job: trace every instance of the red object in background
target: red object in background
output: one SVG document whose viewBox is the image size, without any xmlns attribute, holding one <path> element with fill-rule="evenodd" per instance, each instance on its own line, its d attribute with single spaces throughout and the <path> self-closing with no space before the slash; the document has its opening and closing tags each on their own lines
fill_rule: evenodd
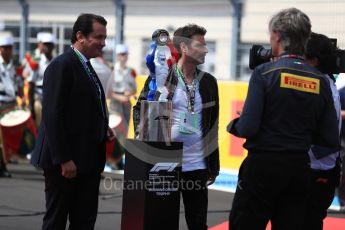
<svg viewBox="0 0 345 230">
<path fill-rule="evenodd" d="M 135 70 L 133 69 L 132 68 L 131 75 L 134 79 L 135 78 L 137 77 L 137 74 Z"/>
<path fill-rule="evenodd" d="M 243 138 L 239 138 L 233 135 L 231 135 L 230 138 L 230 144 L 229 155 L 233 156 L 237 156 L 241 157 L 244 156 L 245 151 L 243 148 L 243 144 L 245 140 Z M 234 100 L 236 101 L 232 101 L 232 106 L 231 104 L 232 111 L 231 115 L 230 120 L 237 118 L 242 111 L 244 105 L 244 101 L 242 100 Z"/>
<path fill-rule="evenodd" d="M 39 65 L 36 61 L 35 62 L 28 51 L 25 55 L 25 58 L 29 65 L 32 70 L 35 71 L 39 68 Z"/>
<path fill-rule="evenodd" d="M 19 110 L 14 110 L 16 111 L 11 111 L 4 115 L 0 122 L 0 127 L 2 136 L 3 148 L 5 154 L 6 160 L 10 160 L 15 156 L 24 156 L 33 150 L 37 133 L 36 126 L 29 111 Z"/>
<path fill-rule="evenodd" d="M 127 135 L 124 122 L 125 122 L 120 114 L 114 113 L 116 114 L 110 114 L 109 117 L 109 127 L 113 130 L 115 134 L 115 138 L 117 138 L 121 133 L 125 138 Z M 111 140 L 113 141 L 107 141 L 106 144 L 106 157 L 107 159 L 111 159 L 114 158 L 115 144 L 115 139 Z"/>
<path fill-rule="evenodd" d="M 115 138 L 114 140 L 108 141 L 106 141 L 106 159 L 108 159 L 112 158 L 113 152 L 114 152 L 115 142 Z"/>
<path fill-rule="evenodd" d="M 20 66 L 17 66 L 16 69 L 16 75 L 21 76 L 22 76 L 24 68 L 21 64 Z"/>
<path fill-rule="evenodd" d="M 180 56 L 177 50 L 174 46 L 172 41 L 171 40 L 167 43 L 167 47 L 168 46 L 170 50 L 171 56 L 172 57 L 168 58 L 167 63 L 170 70 L 174 64 L 179 60 Z"/>
<path fill-rule="evenodd" d="M 328 217 L 323 220 L 324 225 L 323 229 L 326 230 L 343 230 L 345 226 L 345 220 L 344 218 L 340 218 Z M 228 230 L 228 222 L 225 222 L 216 226 L 210 227 L 209 230 Z M 266 230 L 271 230 L 271 224 L 269 223 L 266 228 Z"/>
</svg>

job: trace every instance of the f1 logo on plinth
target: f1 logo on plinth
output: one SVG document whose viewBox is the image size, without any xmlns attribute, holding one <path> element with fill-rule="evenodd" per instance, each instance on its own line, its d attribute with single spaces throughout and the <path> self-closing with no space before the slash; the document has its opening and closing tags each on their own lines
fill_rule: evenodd
<svg viewBox="0 0 345 230">
<path fill-rule="evenodd" d="M 163 170 L 168 172 L 172 172 L 178 165 L 180 163 L 166 162 L 159 162 L 154 165 L 150 171 L 151 172 L 158 172 Z"/>
</svg>

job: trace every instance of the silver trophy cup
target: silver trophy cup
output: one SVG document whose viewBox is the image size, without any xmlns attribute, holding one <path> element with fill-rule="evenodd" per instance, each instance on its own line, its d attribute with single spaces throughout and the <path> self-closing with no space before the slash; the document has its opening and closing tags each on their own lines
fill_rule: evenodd
<svg viewBox="0 0 345 230">
<path fill-rule="evenodd" d="M 141 101 L 140 122 L 139 140 L 146 141 L 156 141 L 170 143 L 171 141 L 171 127 L 172 105 L 172 101 L 148 101 L 144 100 Z"/>
</svg>

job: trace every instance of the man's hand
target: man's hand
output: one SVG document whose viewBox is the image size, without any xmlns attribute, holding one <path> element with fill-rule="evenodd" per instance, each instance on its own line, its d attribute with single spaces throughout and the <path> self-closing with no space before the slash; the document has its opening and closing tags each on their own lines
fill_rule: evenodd
<svg viewBox="0 0 345 230">
<path fill-rule="evenodd" d="M 63 175 L 66 178 L 71 179 L 75 177 L 76 177 L 77 173 L 77 168 L 73 161 L 71 160 L 69 161 L 61 164 L 62 177 Z"/>
<path fill-rule="evenodd" d="M 127 103 L 129 103 L 130 99 L 130 97 L 123 94 L 113 93 L 111 94 L 111 98 L 124 104 Z"/>
<path fill-rule="evenodd" d="M 215 181 L 216 180 L 216 176 L 212 175 L 210 175 L 207 182 L 207 186 L 208 186 L 212 185 Z"/>
<path fill-rule="evenodd" d="M 125 90 L 124 93 L 124 95 L 129 97 L 134 95 L 135 93 L 129 90 Z"/>
<path fill-rule="evenodd" d="M 107 141 L 111 141 L 115 139 L 115 132 L 109 127 L 108 126 L 107 135 Z"/>
</svg>

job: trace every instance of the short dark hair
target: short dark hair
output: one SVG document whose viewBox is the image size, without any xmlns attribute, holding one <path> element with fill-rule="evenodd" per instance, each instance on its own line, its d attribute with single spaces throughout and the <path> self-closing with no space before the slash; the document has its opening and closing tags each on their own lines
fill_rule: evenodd
<svg viewBox="0 0 345 230">
<path fill-rule="evenodd" d="M 191 42 L 191 40 L 192 36 L 196 35 L 200 35 L 204 36 L 205 35 L 207 31 L 204 27 L 196 25 L 197 24 L 188 24 L 188 25 L 181 27 L 180 27 L 174 32 L 173 43 L 175 47 L 178 51 L 180 53 L 182 52 L 180 46 L 181 42 L 183 42 L 187 44 L 188 46 Z"/>
<path fill-rule="evenodd" d="M 84 36 L 88 36 L 93 30 L 93 23 L 96 22 L 97 22 L 105 26 L 107 25 L 107 22 L 104 17 L 98 15 L 86 13 L 82 14 L 80 14 L 77 19 L 73 26 L 73 31 L 72 35 L 71 42 L 73 45 L 77 40 L 77 39 L 76 35 L 78 31 L 81 31 Z"/>
<path fill-rule="evenodd" d="M 336 48 L 335 46 L 330 39 L 326 36 L 325 35 L 312 32 L 309 40 L 306 46 L 305 55 L 306 59 L 311 59 L 315 58 L 318 59 L 319 65 L 315 67 L 323 73 L 328 74 L 326 73 L 331 73 L 333 68 L 336 68 L 335 63 L 336 63 L 335 59 L 336 55 Z"/>
</svg>

